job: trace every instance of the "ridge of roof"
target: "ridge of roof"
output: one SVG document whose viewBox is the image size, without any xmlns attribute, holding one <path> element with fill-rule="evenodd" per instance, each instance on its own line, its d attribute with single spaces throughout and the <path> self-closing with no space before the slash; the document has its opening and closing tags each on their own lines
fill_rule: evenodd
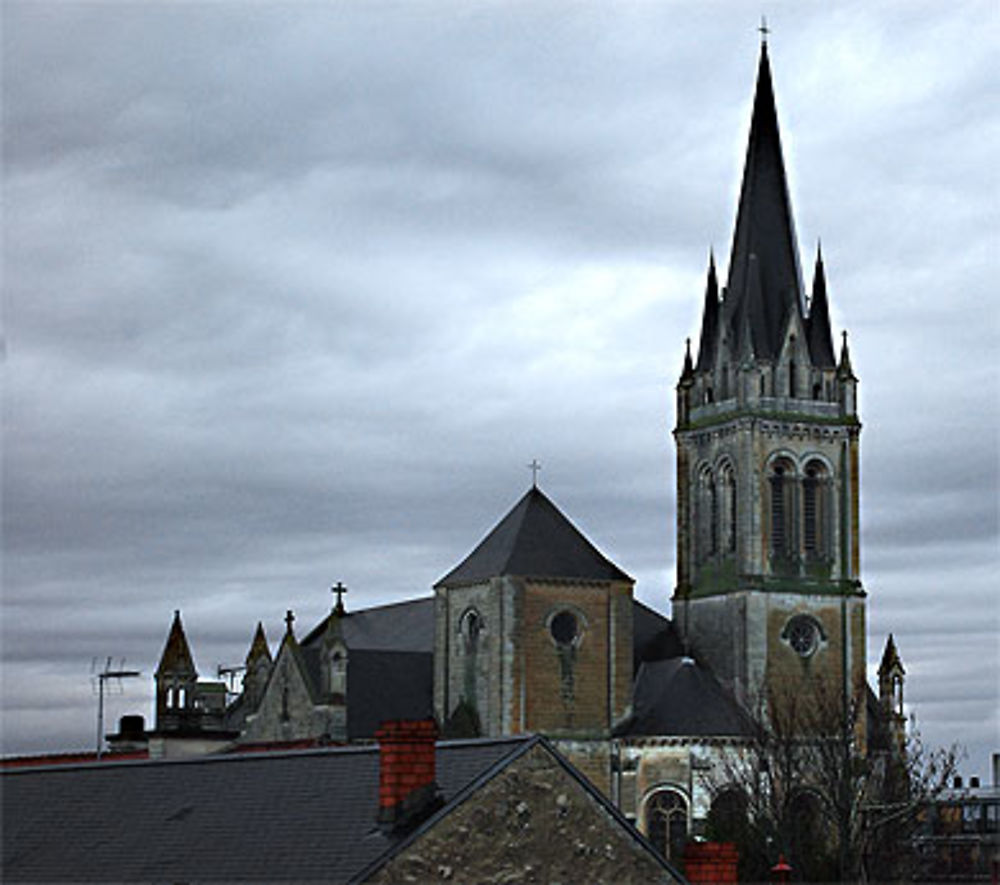
<svg viewBox="0 0 1000 885">
<path fill-rule="evenodd" d="M 632 581 L 631 577 L 604 556 L 537 486 L 533 486 L 483 539 L 469 555 L 435 584 L 435 588 L 478 583 L 494 577 L 508 576 L 593 581 Z"/>
<path fill-rule="evenodd" d="M 431 594 L 410 599 L 403 600 L 355 610 L 349 610 L 339 616 L 341 628 L 349 648 L 359 648 L 364 646 L 353 645 L 349 640 L 353 625 L 375 618 L 391 614 L 390 609 L 406 609 L 419 613 L 422 608 L 432 609 L 434 598 Z M 333 613 L 331 612 L 318 623 L 312 630 L 308 632 L 301 642 L 302 646 L 309 646 L 322 636 Z"/>
<path fill-rule="evenodd" d="M 740 323 L 749 320 L 756 356 L 769 359 L 775 356 L 780 345 L 777 326 L 791 306 L 803 314 L 803 285 L 789 192 L 784 164 L 768 53 L 766 43 L 762 45 L 741 189 L 729 263 L 725 312 L 734 340 L 739 340 Z M 747 304 L 749 289 L 759 283 L 760 291 L 753 304 Z M 752 259 L 757 259 L 757 270 L 750 267 Z"/>
</svg>

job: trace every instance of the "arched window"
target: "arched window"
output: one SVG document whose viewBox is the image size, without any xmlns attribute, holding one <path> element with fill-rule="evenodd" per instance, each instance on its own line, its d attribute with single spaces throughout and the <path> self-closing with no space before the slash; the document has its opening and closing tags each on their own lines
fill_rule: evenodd
<svg viewBox="0 0 1000 885">
<path fill-rule="evenodd" d="M 737 532 L 737 493 L 735 473 L 730 463 L 725 462 L 719 471 L 719 480 L 718 484 L 720 501 L 717 510 L 719 546 L 719 550 L 725 554 L 730 554 L 736 552 Z"/>
<path fill-rule="evenodd" d="M 796 364 L 794 360 L 789 362 L 788 378 L 789 386 L 788 393 L 789 397 L 796 397 L 796 384 L 797 380 L 796 375 Z"/>
<path fill-rule="evenodd" d="M 485 628 L 485 623 L 479 612 L 474 608 L 469 608 L 462 616 L 460 622 L 460 631 L 466 653 L 474 654 L 478 651 L 481 637 Z"/>
<path fill-rule="evenodd" d="M 716 484 L 711 471 L 707 465 L 702 467 L 697 476 L 695 505 L 696 515 L 695 560 L 699 563 L 705 562 L 717 551 L 718 541 L 718 505 Z"/>
<path fill-rule="evenodd" d="M 830 549 L 829 512 L 830 500 L 828 475 L 824 464 L 817 460 L 812 460 L 806 466 L 802 486 L 803 547 L 807 558 L 814 559 L 827 558 Z"/>
<path fill-rule="evenodd" d="M 346 696 L 347 658 L 346 649 L 337 646 L 330 657 L 329 670 L 330 692 L 336 696 Z"/>
<path fill-rule="evenodd" d="M 795 548 L 794 470 L 790 462 L 785 459 L 779 459 L 773 463 L 769 474 L 770 497 L 770 547 L 773 555 L 782 558 L 791 557 Z"/>
<path fill-rule="evenodd" d="M 666 858 L 678 860 L 682 857 L 687 838 L 688 817 L 687 800 L 678 790 L 670 788 L 660 788 L 646 801 L 644 818 L 646 835 L 654 847 Z"/>
</svg>

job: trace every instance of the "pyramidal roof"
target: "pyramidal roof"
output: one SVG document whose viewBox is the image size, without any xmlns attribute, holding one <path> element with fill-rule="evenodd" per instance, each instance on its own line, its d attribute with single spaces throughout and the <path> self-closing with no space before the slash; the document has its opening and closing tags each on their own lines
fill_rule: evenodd
<svg viewBox="0 0 1000 885">
<path fill-rule="evenodd" d="M 174 617 L 165 647 L 156 672 L 157 676 L 163 673 L 182 673 L 197 674 L 190 648 L 182 624 L 179 610 L 175 610 Z"/>
<path fill-rule="evenodd" d="M 495 577 L 505 576 L 606 581 L 632 581 L 630 577 L 600 553 L 538 487 L 532 487 L 513 508 L 487 535 L 465 560 L 437 582 L 436 587 L 448 587 L 480 582 Z"/>
<path fill-rule="evenodd" d="M 755 357 L 773 358 L 780 346 L 780 336 L 791 310 L 803 311 L 803 286 L 788 188 L 783 159 L 767 45 L 762 43 L 751 125 L 728 273 L 725 315 L 733 341 L 749 340 Z"/>
</svg>

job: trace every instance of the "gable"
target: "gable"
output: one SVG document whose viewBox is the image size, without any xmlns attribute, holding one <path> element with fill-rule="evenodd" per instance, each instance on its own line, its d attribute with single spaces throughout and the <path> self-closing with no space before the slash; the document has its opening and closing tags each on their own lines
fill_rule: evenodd
<svg viewBox="0 0 1000 885">
<path fill-rule="evenodd" d="M 255 713 L 247 717 L 244 740 L 253 742 L 268 741 L 282 741 L 295 738 L 316 736 L 332 733 L 333 723 L 327 721 L 329 709 L 317 707 L 315 693 L 300 650 L 293 639 L 283 643 Z"/>
<path fill-rule="evenodd" d="M 455 881 L 525 881 L 591 883 L 672 883 L 684 881 L 612 807 L 545 742 L 537 739 L 515 757 L 502 762 L 421 828 L 416 835 L 394 851 L 386 862 L 358 881 L 387 884 L 405 881 L 436 881 L 454 876 Z"/>
</svg>

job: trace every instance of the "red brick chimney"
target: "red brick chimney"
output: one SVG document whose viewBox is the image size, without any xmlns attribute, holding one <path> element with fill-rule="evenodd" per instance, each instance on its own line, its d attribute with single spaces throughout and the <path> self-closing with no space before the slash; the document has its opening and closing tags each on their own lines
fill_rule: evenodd
<svg viewBox="0 0 1000 885">
<path fill-rule="evenodd" d="M 417 823 L 438 807 L 440 799 L 435 778 L 435 752 L 438 729 L 433 719 L 420 720 L 396 720 L 384 722 L 375 735 L 379 743 L 379 822 L 397 828 Z"/>
</svg>

